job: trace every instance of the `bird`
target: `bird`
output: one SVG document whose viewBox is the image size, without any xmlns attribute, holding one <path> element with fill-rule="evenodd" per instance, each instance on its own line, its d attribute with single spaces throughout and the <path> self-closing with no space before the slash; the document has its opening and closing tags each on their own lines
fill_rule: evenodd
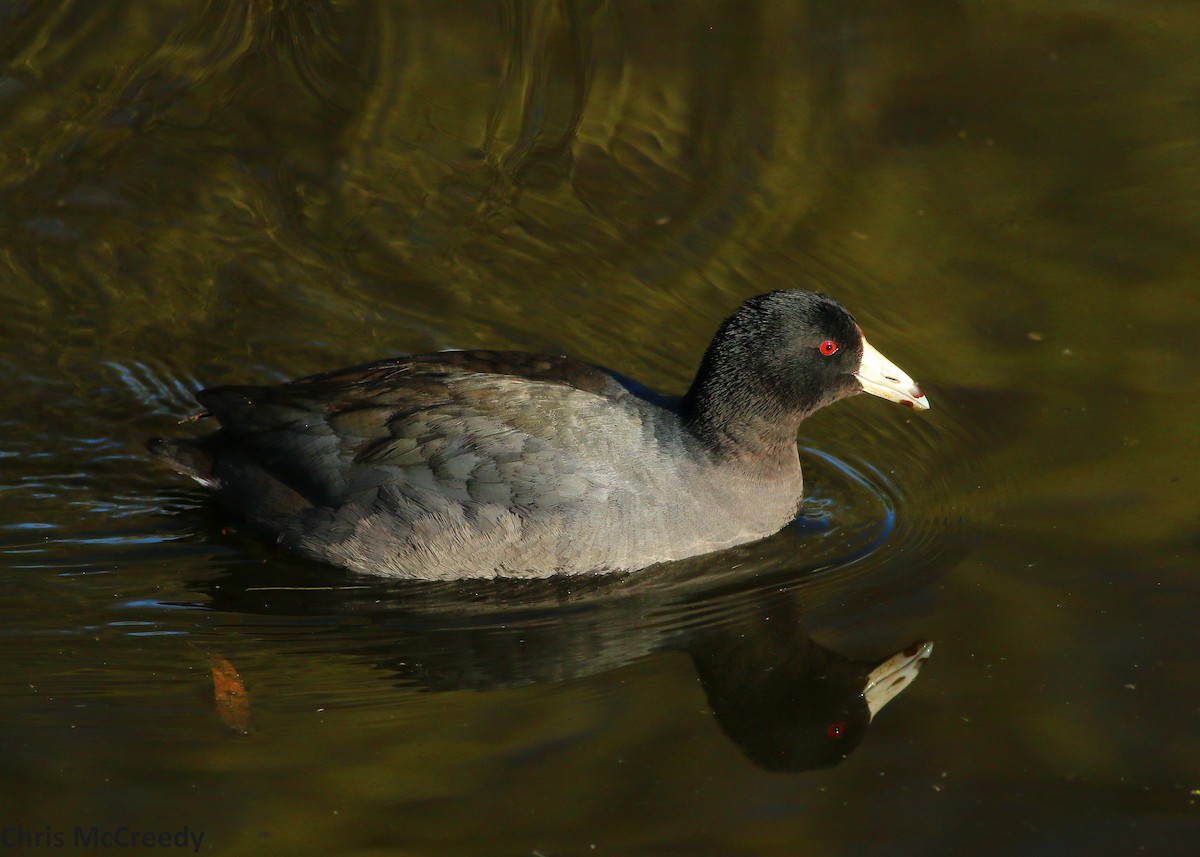
<svg viewBox="0 0 1200 857">
<path fill-rule="evenodd" d="M 363 574 L 401 579 L 535 578 L 634 571 L 756 541 L 779 531 L 799 515 L 804 489 L 796 436 L 801 422 L 821 407 L 862 391 L 921 411 L 929 408 L 928 398 L 910 377 L 868 343 L 853 316 L 834 298 L 812 291 L 785 288 L 748 298 L 718 327 L 684 396 L 664 397 L 620 374 L 564 356 L 509 351 L 465 350 L 397 357 L 271 385 L 216 386 L 195 394 L 204 411 L 184 421 L 214 418 L 220 427 L 203 437 L 148 440 L 149 451 L 210 490 L 219 504 L 288 552 Z"/>
</svg>

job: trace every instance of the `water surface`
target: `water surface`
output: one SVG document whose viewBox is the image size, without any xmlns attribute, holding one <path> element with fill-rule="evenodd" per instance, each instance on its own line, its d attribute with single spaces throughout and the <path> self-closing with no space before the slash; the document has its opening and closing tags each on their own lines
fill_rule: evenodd
<svg viewBox="0 0 1200 857">
<path fill-rule="evenodd" d="M 1199 832 L 1196 662 L 1200 528 L 1196 502 L 1200 205 L 1198 21 L 1190 4 L 928 4 L 871 9 L 823 3 L 148 3 L 65 0 L 0 10 L 0 576 L 0 649 L 8 666 L 0 730 L 0 828 L 73 835 L 75 826 L 204 832 L 204 851 L 234 854 L 1190 854 Z M 919 415 L 864 396 L 821 412 L 801 428 L 809 498 L 803 519 L 767 541 L 638 577 L 542 584 L 380 585 L 293 560 L 230 528 L 198 489 L 148 459 L 142 439 L 175 431 L 199 386 L 289 378 L 403 352 L 475 347 L 559 351 L 618 370 L 670 395 L 684 390 L 711 332 L 743 297 L 788 285 L 822 288 L 849 306 L 874 344 L 923 383 L 934 409 Z M 839 765 L 762 748 L 756 718 L 798 716 L 813 694 L 799 679 L 773 696 L 746 689 L 751 678 L 808 658 L 873 663 L 921 638 L 935 642 L 929 664 Z M 250 699 L 250 734 L 231 734 L 214 709 L 210 654 L 235 664 Z M 756 701 L 731 715 L 720 698 Z"/>
</svg>

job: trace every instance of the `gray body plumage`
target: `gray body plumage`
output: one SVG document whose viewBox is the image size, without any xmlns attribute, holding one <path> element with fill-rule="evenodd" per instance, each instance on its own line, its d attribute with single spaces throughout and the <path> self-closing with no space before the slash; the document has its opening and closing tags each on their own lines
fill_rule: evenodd
<svg viewBox="0 0 1200 857">
<path fill-rule="evenodd" d="M 537 576 L 634 569 L 734 546 L 775 532 L 797 514 L 801 496 L 800 466 L 793 443 L 789 458 L 768 468 L 714 453 L 689 432 L 675 411 L 637 396 L 603 370 L 563 358 L 492 352 L 450 352 L 380 363 L 272 387 L 223 387 L 202 392 L 198 398 L 223 429 L 199 442 L 162 441 L 157 448 L 281 544 L 304 555 L 358 571 L 395 577 L 449 579 L 467 576 Z"/>
</svg>

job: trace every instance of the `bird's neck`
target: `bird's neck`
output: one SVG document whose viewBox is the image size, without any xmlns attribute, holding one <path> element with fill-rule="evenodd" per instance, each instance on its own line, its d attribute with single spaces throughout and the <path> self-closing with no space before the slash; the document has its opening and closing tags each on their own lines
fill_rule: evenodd
<svg viewBox="0 0 1200 857">
<path fill-rule="evenodd" d="M 724 461 L 741 464 L 754 470 L 789 471 L 798 466 L 797 433 L 805 414 L 784 407 L 776 398 L 762 391 L 752 382 L 740 384 L 738 376 L 729 376 L 703 368 L 680 404 L 681 415 L 690 433 L 714 455 Z"/>
</svg>

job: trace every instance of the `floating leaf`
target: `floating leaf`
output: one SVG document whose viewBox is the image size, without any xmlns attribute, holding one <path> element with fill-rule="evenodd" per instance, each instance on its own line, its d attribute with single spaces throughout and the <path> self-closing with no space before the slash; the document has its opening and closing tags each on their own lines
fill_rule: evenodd
<svg viewBox="0 0 1200 857">
<path fill-rule="evenodd" d="M 220 719 L 229 729 L 240 734 L 248 734 L 250 730 L 250 700 L 240 676 L 230 661 L 218 654 L 210 654 L 209 658 L 213 681 L 216 710 Z"/>
</svg>

